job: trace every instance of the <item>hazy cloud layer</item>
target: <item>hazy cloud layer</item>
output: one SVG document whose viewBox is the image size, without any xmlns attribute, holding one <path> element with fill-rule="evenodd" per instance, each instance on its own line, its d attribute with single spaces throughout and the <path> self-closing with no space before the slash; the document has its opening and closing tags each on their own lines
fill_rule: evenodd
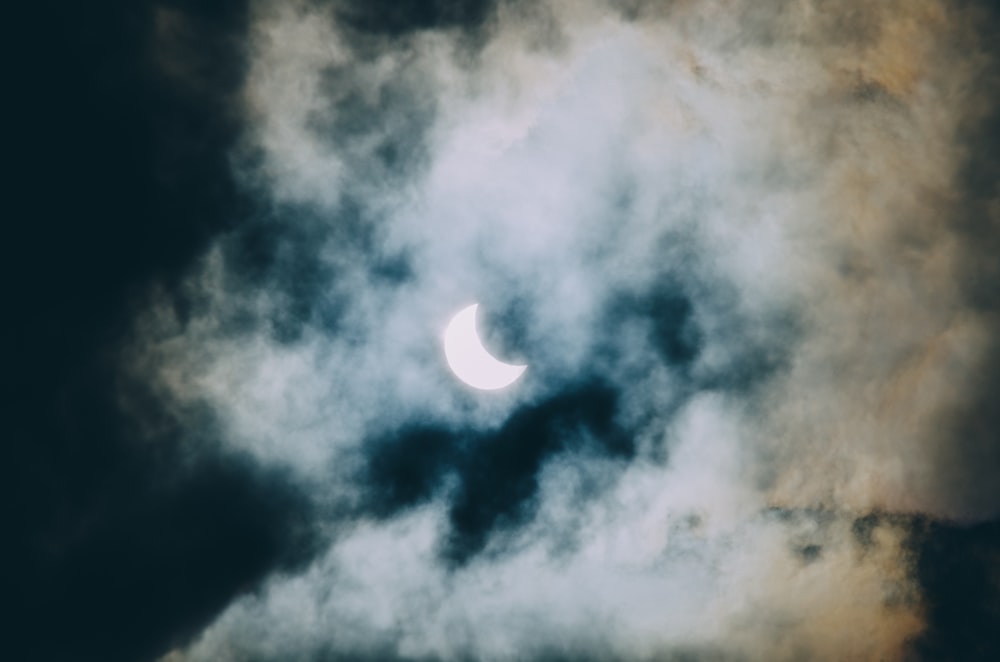
<svg viewBox="0 0 1000 662">
<path fill-rule="evenodd" d="M 249 66 L 238 109 L 247 124 L 231 167 L 258 204 L 252 218 L 216 240 L 178 292 L 155 293 L 136 324 L 126 363 L 183 422 L 210 410 L 229 449 L 282 472 L 312 503 L 301 511 L 326 543 L 309 565 L 272 576 L 257 590 L 233 602 L 205 632 L 166 659 L 664 659 L 898 659 L 919 648 L 935 604 L 912 542 L 934 521 L 986 522 L 1000 511 L 998 423 L 988 404 L 998 382 L 998 302 L 995 291 L 998 210 L 996 157 L 981 148 L 993 117 L 998 68 L 983 39 L 984 9 L 941 2 L 602 3 L 594 2 L 516 3 L 254 3 L 249 19 Z M 439 341 L 448 316 L 473 300 L 481 302 L 481 330 L 496 354 L 530 365 L 522 382 L 500 394 L 471 393 L 451 377 Z"/>
</svg>

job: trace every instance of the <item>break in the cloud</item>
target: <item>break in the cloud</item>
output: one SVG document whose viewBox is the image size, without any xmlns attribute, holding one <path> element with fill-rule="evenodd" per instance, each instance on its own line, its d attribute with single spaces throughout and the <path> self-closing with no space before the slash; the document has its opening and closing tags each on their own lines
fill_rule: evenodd
<svg viewBox="0 0 1000 662">
<path fill-rule="evenodd" d="M 284 471 L 311 500 L 311 525 L 325 534 L 325 549 L 302 569 L 273 575 L 167 659 L 504 659 L 543 658 L 897 659 L 915 650 L 932 611 L 912 546 L 912 518 L 977 521 L 998 515 L 996 422 L 983 403 L 996 379 L 997 298 L 978 284 L 995 274 L 987 251 L 997 243 L 997 190 L 974 179 L 975 131 L 991 113 L 997 68 L 977 28 L 985 10 L 933 1 L 878 3 L 631 3 L 627 7 L 597 2 L 404 3 L 375 10 L 359 3 L 254 3 L 250 17 L 249 68 L 241 98 L 246 130 L 232 165 L 259 203 L 257 216 L 218 240 L 185 282 L 183 312 L 171 294 L 155 298 L 141 318 L 127 362 L 185 421 L 190 412 L 212 411 L 229 448 Z M 482 302 L 482 331 L 499 354 L 530 364 L 523 381 L 500 396 L 471 394 L 452 380 L 441 355 L 440 334 L 448 315 L 470 301 Z"/>
</svg>

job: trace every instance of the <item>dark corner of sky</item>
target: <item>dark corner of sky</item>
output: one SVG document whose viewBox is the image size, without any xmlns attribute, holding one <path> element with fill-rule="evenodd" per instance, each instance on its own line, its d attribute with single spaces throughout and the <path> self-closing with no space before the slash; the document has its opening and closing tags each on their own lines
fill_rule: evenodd
<svg viewBox="0 0 1000 662">
<path fill-rule="evenodd" d="M 234 104 L 245 76 L 248 8 L 245 2 L 138 2 L 114 0 L 95 4 L 63 2 L 20 8 L 8 28 L 19 35 L 12 60 L 16 87 L 6 103 L 16 119 L 9 126 L 8 157 L 16 172 L 6 186 L 3 237 L 5 371 L 0 476 L 3 518 L 2 571 L 5 658 L 24 660 L 150 660 L 195 634 L 236 595 L 245 592 L 276 568 L 293 566 L 308 557 L 312 536 L 304 525 L 312 506 L 283 474 L 222 449 L 210 411 L 195 431 L 182 426 L 152 391 L 120 374 L 117 351 L 127 343 L 135 308 L 154 285 L 182 299 L 178 281 L 216 236 L 237 226 L 255 204 L 234 183 L 229 161 L 242 127 Z M 193 434 L 201 437 L 196 458 L 184 449 Z M 123 411 L 121 392 L 127 392 L 132 412 Z"/>
</svg>

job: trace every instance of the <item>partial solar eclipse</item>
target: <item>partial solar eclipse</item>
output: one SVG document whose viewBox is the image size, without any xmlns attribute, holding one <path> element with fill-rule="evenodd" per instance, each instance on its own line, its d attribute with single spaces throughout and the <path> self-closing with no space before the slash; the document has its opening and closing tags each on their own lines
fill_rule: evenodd
<svg viewBox="0 0 1000 662">
<path fill-rule="evenodd" d="M 444 347 L 446 359 L 451 370 L 459 379 L 468 385 L 481 390 L 498 390 L 510 385 L 518 379 L 526 369 L 527 365 L 514 365 L 502 362 L 490 354 L 483 346 L 476 328 L 476 315 L 479 304 L 473 304 L 458 312 L 450 321 L 444 333 Z"/>
</svg>

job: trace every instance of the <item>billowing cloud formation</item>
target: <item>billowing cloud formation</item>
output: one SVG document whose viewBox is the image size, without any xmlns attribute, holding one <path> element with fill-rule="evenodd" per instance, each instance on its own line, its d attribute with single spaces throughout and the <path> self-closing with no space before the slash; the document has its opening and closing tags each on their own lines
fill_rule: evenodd
<svg viewBox="0 0 1000 662">
<path fill-rule="evenodd" d="M 325 542 L 309 563 L 269 577 L 258 590 L 233 601 L 196 639 L 168 654 L 170 660 L 347 659 L 896 659 L 934 649 L 925 632 L 935 604 L 913 543 L 931 520 L 981 522 L 999 515 L 997 424 L 987 400 L 997 382 L 997 283 L 997 167 L 981 146 L 992 116 L 998 69 L 980 30 L 986 10 L 937 2 L 606 3 L 595 1 L 538 3 L 255 3 L 250 14 L 249 63 L 240 106 L 246 129 L 231 159 L 240 184 L 257 200 L 254 217 L 217 239 L 177 292 L 151 297 L 125 357 L 132 378 L 146 383 L 190 429 L 211 411 L 227 449 L 282 472 L 312 503 L 303 511 Z M 531 365 L 522 382 L 500 395 L 471 393 L 448 374 L 439 339 L 449 315 L 471 301 L 481 302 L 483 334 L 500 355 Z"/>
</svg>

